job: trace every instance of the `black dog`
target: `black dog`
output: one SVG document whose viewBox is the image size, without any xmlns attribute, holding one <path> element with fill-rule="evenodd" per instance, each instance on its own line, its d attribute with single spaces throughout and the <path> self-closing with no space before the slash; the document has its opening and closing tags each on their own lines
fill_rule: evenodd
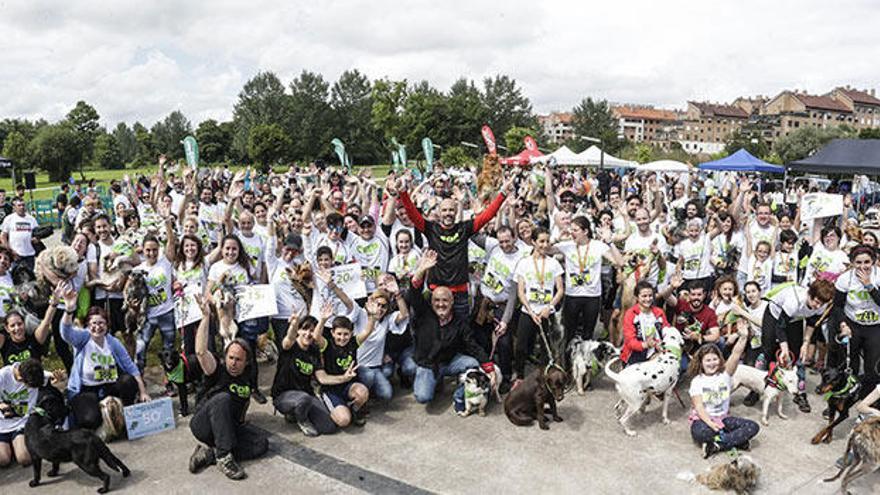
<svg viewBox="0 0 880 495">
<path fill-rule="evenodd" d="M 165 373 L 166 377 L 170 383 L 174 383 L 177 388 L 180 401 L 180 412 L 181 416 L 189 416 L 188 387 L 191 383 L 195 388 L 196 394 L 196 404 L 200 401 L 204 392 L 203 381 L 203 372 L 195 354 L 187 355 L 173 351 L 163 350 L 158 354 Z"/>
<path fill-rule="evenodd" d="M 822 381 L 819 387 L 819 393 L 824 394 L 829 407 L 830 413 L 827 425 L 811 439 L 811 444 L 817 444 L 821 442 L 831 443 L 833 428 L 848 418 L 850 408 L 858 402 L 861 385 L 859 379 L 848 369 L 838 367 L 825 369 L 822 373 Z"/>
<path fill-rule="evenodd" d="M 40 388 L 36 407 L 32 410 L 24 429 L 26 445 L 32 457 L 34 478 L 28 485 L 35 487 L 40 484 L 42 463 L 44 459 L 52 463 L 52 468 L 47 474 L 51 477 L 57 476 L 60 462 L 72 462 L 89 475 L 100 478 L 104 484 L 98 489 L 98 493 L 106 493 L 110 486 L 110 476 L 101 470 L 98 460 L 102 460 L 115 471 L 121 471 L 123 477 L 130 476 L 130 470 L 113 454 L 102 440 L 93 431 L 77 428 L 66 431 L 59 430 L 55 428 L 67 416 L 68 410 L 61 392 L 50 384 Z"/>
</svg>

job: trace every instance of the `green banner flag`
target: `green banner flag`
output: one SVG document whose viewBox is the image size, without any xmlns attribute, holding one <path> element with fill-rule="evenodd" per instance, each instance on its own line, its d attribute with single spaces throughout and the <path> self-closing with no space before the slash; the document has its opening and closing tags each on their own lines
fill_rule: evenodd
<svg viewBox="0 0 880 495">
<path fill-rule="evenodd" d="M 426 161 L 426 172 L 430 174 L 433 169 L 433 144 L 430 138 L 426 137 L 422 139 L 422 146 Z"/>
<path fill-rule="evenodd" d="M 407 160 L 405 146 L 399 143 L 393 136 L 391 140 L 394 146 L 398 148 L 396 153 L 399 161 L 400 168 L 405 170 L 407 166 Z"/>
<path fill-rule="evenodd" d="M 339 159 L 341 166 L 346 168 L 350 173 L 351 167 L 350 160 L 344 146 L 343 142 L 339 138 L 334 138 L 331 142 L 331 144 L 334 148 L 334 150 Z"/>
<path fill-rule="evenodd" d="M 198 168 L 199 161 L 198 146 L 195 137 L 188 135 L 181 142 L 184 148 L 187 164 L 194 170 Z"/>
</svg>

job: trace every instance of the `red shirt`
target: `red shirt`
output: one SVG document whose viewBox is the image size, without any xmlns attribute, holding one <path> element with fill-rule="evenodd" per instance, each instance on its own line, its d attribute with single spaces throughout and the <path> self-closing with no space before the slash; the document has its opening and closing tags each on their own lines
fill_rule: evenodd
<svg viewBox="0 0 880 495">
<path fill-rule="evenodd" d="M 679 319 L 675 318 L 675 326 L 682 332 L 687 329 L 704 335 L 711 328 L 719 326 L 716 313 L 708 306 L 703 304 L 700 311 L 696 312 L 692 309 L 691 304 L 680 299 L 675 309 L 677 316 L 686 313 L 692 315 L 695 321 L 691 325 L 679 323 Z"/>
</svg>

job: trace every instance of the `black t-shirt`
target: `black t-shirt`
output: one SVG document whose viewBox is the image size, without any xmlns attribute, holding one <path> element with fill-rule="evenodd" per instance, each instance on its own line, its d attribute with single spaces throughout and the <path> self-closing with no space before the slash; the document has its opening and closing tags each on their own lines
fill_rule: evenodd
<svg viewBox="0 0 880 495">
<path fill-rule="evenodd" d="M 7 202 L 0 206 L 0 224 L 4 220 L 7 215 L 11 214 L 13 210 L 11 204 Z"/>
<path fill-rule="evenodd" d="M 357 352 L 358 346 L 356 337 L 352 336 L 348 343 L 343 348 L 336 345 L 332 338 L 327 339 L 327 347 L 323 350 L 324 368 L 327 373 L 331 375 L 343 375 L 350 365 L 357 362 Z"/>
<path fill-rule="evenodd" d="M 252 390 L 250 384 L 250 378 L 251 374 L 248 367 L 238 376 L 231 376 L 226 369 L 222 356 L 214 355 L 217 365 L 213 374 L 205 376 L 205 386 L 208 391 L 205 397 L 206 400 L 219 393 L 227 393 L 232 397 L 235 408 L 233 415 L 243 421 Z"/>
<path fill-rule="evenodd" d="M 439 224 L 425 220 L 425 234 L 429 246 L 437 252 L 437 264 L 429 271 L 428 284 L 453 286 L 465 284 L 469 282 L 468 240 L 473 233 L 474 221 L 471 219 L 454 224 L 450 229 L 442 228 Z"/>
<path fill-rule="evenodd" d="M 294 343 L 290 350 L 280 350 L 275 377 L 272 386 L 272 394 L 274 398 L 287 391 L 295 390 L 313 394 L 312 380 L 316 371 L 323 368 L 320 351 L 317 346 L 313 344 L 303 351 L 298 343 Z"/>
<path fill-rule="evenodd" d="M 23 362 L 31 358 L 41 360 L 44 354 L 44 348 L 36 339 L 32 333 L 26 333 L 25 340 L 20 343 L 15 343 L 8 334 L 5 337 L 3 345 L 0 349 L 0 356 L 2 356 L 4 365 L 8 365 L 18 362 Z"/>
</svg>

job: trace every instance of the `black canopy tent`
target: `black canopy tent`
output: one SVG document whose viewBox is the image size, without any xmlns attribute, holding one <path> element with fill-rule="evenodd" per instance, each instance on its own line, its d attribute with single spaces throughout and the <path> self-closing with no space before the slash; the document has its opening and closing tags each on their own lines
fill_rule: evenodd
<svg viewBox="0 0 880 495">
<path fill-rule="evenodd" d="M 809 157 L 789 163 L 786 167 L 789 171 L 804 172 L 825 174 L 860 175 L 880 175 L 880 139 L 835 139 Z"/>
</svg>

